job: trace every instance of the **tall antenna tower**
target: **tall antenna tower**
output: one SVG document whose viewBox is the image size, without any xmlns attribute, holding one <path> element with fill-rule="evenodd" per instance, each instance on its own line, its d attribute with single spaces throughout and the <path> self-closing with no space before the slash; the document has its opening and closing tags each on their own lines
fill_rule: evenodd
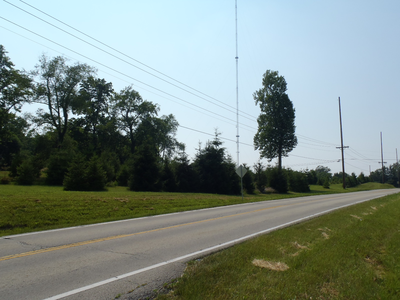
<svg viewBox="0 0 400 300">
<path fill-rule="evenodd" d="M 237 20 L 237 0 L 235 0 L 235 15 L 236 35 L 236 58 L 235 56 L 236 64 L 236 94 L 237 114 L 237 126 L 236 124 L 237 130 L 237 136 L 236 134 L 237 142 L 237 166 L 241 165 L 239 163 L 239 104 L 238 85 L 238 58 L 239 60 L 238 53 L 238 39 Z"/>
</svg>

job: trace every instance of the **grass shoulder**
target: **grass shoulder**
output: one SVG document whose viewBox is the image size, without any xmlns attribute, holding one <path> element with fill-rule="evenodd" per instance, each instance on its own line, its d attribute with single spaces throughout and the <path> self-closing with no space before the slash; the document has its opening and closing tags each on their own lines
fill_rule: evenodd
<svg viewBox="0 0 400 300">
<path fill-rule="evenodd" d="M 169 299 L 173 300 L 186 299 L 400 299 L 400 293 L 400 225 L 400 193 L 353 206 L 253 239 L 193 262 L 189 263 L 184 275 L 173 283 L 169 293 L 157 296 L 159 300 Z"/>
</svg>

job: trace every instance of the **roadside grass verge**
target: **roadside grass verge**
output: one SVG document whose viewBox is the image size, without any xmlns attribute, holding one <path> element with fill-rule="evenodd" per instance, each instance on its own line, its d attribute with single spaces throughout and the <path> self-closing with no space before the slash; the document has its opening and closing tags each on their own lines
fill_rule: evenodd
<svg viewBox="0 0 400 300">
<path fill-rule="evenodd" d="M 243 202 L 241 196 L 233 196 L 210 194 L 178 193 L 164 193 L 134 192 L 128 191 L 126 187 L 113 187 L 103 192 L 82 192 L 64 191 L 62 187 L 46 186 L 42 185 L 36 186 L 21 186 L 10 184 L 0 186 L 0 236 L 43 230 L 103 222 L 161 214 L 242 203 L 323 194 L 344 192 L 340 185 L 331 185 L 331 189 L 324 189 L 319 186 L 311 186 L 311 193 L 266 194 L 246 195 Z M 389 188 L 393 186 L 374 183 L 367 186 L 362 185 L 356 188 L 346 190 L 346 192 L 370 189 Z"/>
<path fill-rule="evenodd" d="M 234 246 L 201 259 L 190 262 L 183 276 L 169 285 L 170 293 L 157 296 L 157 300 L 204 299 L 400 299 L 400 194 L 395 194 L 356 205 L 283 229 L 256 238 Z"/>
</svg>

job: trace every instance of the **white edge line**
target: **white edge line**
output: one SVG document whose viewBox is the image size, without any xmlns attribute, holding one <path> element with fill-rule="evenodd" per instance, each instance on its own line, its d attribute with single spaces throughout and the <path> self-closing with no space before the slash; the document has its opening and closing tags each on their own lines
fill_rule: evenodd
<svg viewBox="0 0 400 300">
<path fill-rule="evenodd" d="M 7 239 L 25 236 L 41 234 L 43 233 L 56 232 L 70 230 L 81 228 L 91 227 L 112 224 L 134 221 L 150 218 L 156 218 L 174 215 L 178 214 L 182 214 L 194 212 L 199 211 L 213 210 L 226 208 L 228 206 L 218 206 L 214 207 L 177 212 L 170 213 L 157 215 L 152 215 L 135 218 L 126 219 L 99 223 L 83 225 L 79 225 L 71 227 L 60 228 L 40 231 L 31 232 L 19 234 L 2 236 L 1 235 L 0 239 Z M 322 196 L 320 195 L 310 195 L 312 196 L 300 197 L 286 198 L 280 199 L 266 200 L 253 202 L 241 203 L 232 205 L 228 205 L 232 207 L 237 206 L 242 206 L 252 204 L 258 204 L 264 202 L 268 202 L 268 203 L 286 200 L 303 199 L 309 197 Z M 325 196 L 339 195 L 338 196 L 343 194 L 329 194 Z M 378 197 L 384 197 L 390 194 L 385 194 Z M 360 193 L 358 192 L 353 192 L 349 193 L 346 193 L 346 195 L 354 193 Z M 373 190 L 376 191 L 381 191 L 379 190 Z"/>
<path fill-rule="evenodd" d="M 295 198 L 284 198 L 285 199 L 262 200 L 264 201 L 242 203 L 230 205 L 220 206 L 205 208 L 189 210 L 185 211 L 168 213 L 164 214 L 143 216 L 143 217 L 132 218 L 119 220 L 92 224 L 80 225 L 69 227 L 60 228 L 40 231 L 30 232 L 12 235 L 2 236 L 1 235 L 0 239 L 8 239 L 12 238 L 39 234 L 46 233 L 56 232 L 70 230 L 81 228 L 92 227 L 120 223 L 141 220 L 151 218 L 156 218 L 174 215 L 180 214 L 184 214 L 193 212 L 202 211 L 221 209 L 225 208 L 228 206 L 232 207 L 237 206 L 242 206 L 250 204 L 256 204 L 264 202 L 269 202 L 283 200 L 290 200 Z M 301 198 L 303 197 L 296 197 Z"/>
<path fill-rule="evenodd" d="M 163 266 L 201 254 L 231 245 L 252 238 L 256 236 L 276 230 L 320 215 L 339 209 L 350 206 L 360 203 L 369 201 L 377 198 L 381 198 L 383 196 L 377 196 L 366 200 L 362 200 L 349 204 L 327 210 L 317 213 L 276 226 L 230 241 L 201 250 L 163 262 L 131 272 L 114 277 L 89 285 L 76 289 L 48 298 L 43 300 L 56 300 L 60 299 L 104 285 L 118 280 L 145 272 L 159 267 Z"/>
</svg>

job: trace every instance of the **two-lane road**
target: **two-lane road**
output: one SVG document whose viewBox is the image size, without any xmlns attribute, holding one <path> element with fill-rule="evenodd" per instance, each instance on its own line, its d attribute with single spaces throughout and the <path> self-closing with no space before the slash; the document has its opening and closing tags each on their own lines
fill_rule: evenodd
<svg viewBox="0 0 400 300">
<path fill-rule="evenodd" d="M 120 293 L 125 293 L 137 288 L 137 294 L 160 285 L 182 270 L 183 263 L 189 260 L 231 245 L 260 234 L 298 222 L 339 208 L 397 192 L 393 189 L 331 195 L 296 198 L 252 203 L 186 212 L 100 224 L 10 236 L 0 237 L 0 298 L 9 300 L 18 299 L 112 299 Z"/>
</svg>

